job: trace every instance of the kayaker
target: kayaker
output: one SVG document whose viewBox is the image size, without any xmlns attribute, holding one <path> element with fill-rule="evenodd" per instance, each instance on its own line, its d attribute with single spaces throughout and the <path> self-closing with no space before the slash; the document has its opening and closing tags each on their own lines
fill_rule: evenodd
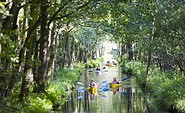
<svg viewBox="0 0 185 113">
<path fill-rule="evenodd" d="M 112 83 L 115 84 L 119 84 L 119 81 L 115 78 L 117 77 L 114 77 Z"/>
<path fill-rule="evenodd" d="M 96 71 L 100 71 L 100 67 L 99 65 L 96 69 Z"/>
<path fill-rule="evenodd" d="M 93 100 L 94 100 L 94 98 L 97 94 L 97 90 L 96 86 L 97 88 L 96 84 L 97 85 L 92 78 L 91 81 L 90 81 L 88 90 L 90 95 L 90 99 Z"/>
<path fill-rule="evenodd" d="M 120 84 L 120 82 L 115 78 L 117 77 L 114 77 L 112 83 L 113 84 Z M 114 95 L 118 92 L 119 92 L 119 87 L 116 88 L 112 90 Z"/>
<path fill-rule="evenodd" d="M 106 66 L 110 66 L 110 61 L 107 61 L 105 65 Z"/>
<path fill-rule="evenodd" d="M 113 65 L 117 65 L 116 62 L 112 61 L 112 63 Z"/>
<path fill-rule="evenodd" d="M 96 87 L 96 84 L 92 78 L 89 84 L 89 87 Z"/>
</svg>

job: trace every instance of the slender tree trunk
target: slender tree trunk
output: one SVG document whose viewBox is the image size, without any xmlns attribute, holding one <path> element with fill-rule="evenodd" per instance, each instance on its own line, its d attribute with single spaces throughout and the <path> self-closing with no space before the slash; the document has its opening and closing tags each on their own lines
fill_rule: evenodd
<svg viewBox="0 0 185 113">
<path fill-rule="evenodd" d="M 48 66 L 47 73 L 52 76 L 53 76 L 54 70 L 54 60 L 56 52 L 55 49 L 56 51 L 56 45 L 55 47 L 56 42 L 55 42 L 58 35 L 58 32 L 56 31 L 57 25 L 56 26 L 56 21 L 54 21 L 53 24 L 51 32 L 51 35 L 50 40 L 51 40 L 50 45 L 50 49 L 49 47 L 50 53 L 50 58 Z"/>
<path fill-rule="evenodd" d="M 54 49 L 54 73 L 56 71 L 57 67 L 57 54 L 59 43 L 59 35 L 57 35 L 56 34 L 55 39 L 54 43 L 55 41 L 54 46 L 55 46 Z"/>
<path fill-rule="evenodd" d="M 2 43 L 0 49 L 0 51 L 6 56 L 1 56 L 0 59 L 2 68 L 0 69 L 1 77 L 3 78 L 1 78 L 4 84 L 2 85 L 0 89 L 1 89 L 0 96 L 1 94 L 2 98 L 9 96 L 10 93 L 13 87 L 16 82 L 16 77 L 15 73 L 18 71 L 14 69 L 18 66 L 13 62 L 12 63 L 11 58 L 10 56 L 14 54 L 18 54 L 17 51 L 15 51 L 11 50 L 10 45 L 7 44 L 9 43 Z M 12 16 L 7 16 L 4 20 L 2 24 L 2 30 L 3 34 L 6 34 L 10 39 L 14 44 L 17 41 L 18 37 L 17 33 L 12 31 L 15 31 L 17 27 L 17 22 L 18 14 L 21 8 L 20 5 L 19 0 L 15 1 L 13 1 L 9 12 Z"/>
<path fill-rule="evenodd" d="M 83 61 L 86 65 L 87 61 L 87 57 L 88 59 L 87 53 L 88 55 L 88 50 L 84 50 L 84 60 Z"/>
<path fill-rule="evenodd" d="M 45 87 L 47 79 L 47 72 L 49 57 L 49 48 L 48 50 L 49 43 L 48 38 L 49 32 L 48 23 L 47 25 L 48 15 L 47 10 L 46 10 L 48 6 L 46 5 L 48 5 L 48 1 L 46 0 L 42 0 L 40 9 L 41 11 L 41 23 L 40 38 L 40 46 L 39 59 L 41 63 L 39 67 L 39 79 L 41 82 L 39 85 L 38 93 L 39 92 L 45 92 Z"/>
<path fill-rule="evenodd" d="M 77 54 L 77 61 L 82 62 L 83 58 L 83 48 L 82 50 L 81 45 L 77 46 L 78 49 L 76 50 L 78 50 L 76 56 Z"/>
<path fill-rule="evenodd" d="M 148 53 L 147 65 L 146 76 L 148 77 L 149 72 L 152 59 L 152 49 L 154 48 L 149 48 Z M 155 22 L 155 18 L 153 18 L 152 25 L 152 31 L 151 36 L 149 40 L 151 42 L 152 42 L 154 38 L 155 26 L 154 27 L 155 23 L 154 20 Z"/>
<path fill-rule="evenodd" d="M 70 67 L 73 67 L 72 62 L 73 64 L 73 58 L 74 46 L 74 37 L 72 37 L 71 47 L 70 56 Z"/>
<path fill-rule="evenodd" d="M 24 46 L 25 49 L 26 47 L 26 54 L 25 61 L 24 72 L 25 74 L 22 79 L 22 83 L 21 92 L 19 96 L 20 97 L 20 101 L 22 101 L 24 96 L 27 96 L 29 93 L 30 85 L 33 80 L 33 69 L 32 71 L 34 64 L 34 55 L 36 39 L 37 35 L 36 36 L 36 31 L 34 31 L 31 36 L 29 36 L 27 35 Z M 30 6 L 31 14 L 32 19 L 30 21 L 29 19 L 28 25 L 31 27 L 33 27 L 34 24 L 37 20 L 37 15 L 36 15 L 38 11 L 35 3 L 33 1 L 32 6 L 31 8 Z M 25 7 L 25 11 L 27 11 L 27 8 L 29 7 Z M 28 31 L 29 32 L 30 28 Z"/>
<path fill-rule="evenodd" d="M 123 59 L 123 57 L 125 53 L 125 46 L 122 42 L 121 47 L 121 62 Z"/>
<path fill-rule="evenodd" d="M 132 44 L 130 43 L 128 44 L 127 45 L 127 49 L 129 57 L 130 62 L 132 59 L 133 61 L 133 55 Z"/>
<path fill-rule="evenodd" d="M 10 9 L 9 15 L 10 14 L 12 14 L 12 16 L 8 16 L 5 20 L 3 24 L 3 29 L 4 31 L 15 30 L 17 27 L 17 20 L 19 11 L 21 8 L 21 2 L 18 0 L 17 1 L 13 1 L 13 3 Z M 17 37 L 13 37 L 11 38 L 15 40 L 16 38 Z"/>
<path fill-rule="evenodd" d="M 77 61 L 78 61 L 78 57 L 79 49 L 78 45 L 75 45 L 74 54 L 74 60 Z"/>
<path fill-rule="evenodd" d="M 147 76 L 149 73 L 151 62 L 152 59 L 151 58 L 152 54 L 150 49 L 148 52 L 147 64 L 147 68 L 146 72 Z"/>
<path fill-rule="evenodd" d="M 64 37 L 64 47 L 63 45 L 64 49 L 64 53 L 62 62 L 63 68 L 66 62 L 66 58 L 66 56 L 68 61 L 69 60 L 68 58 L 68 54 L 69 50 L 68 51 L 69 47 L 68 49 L 69 43 L 69 38 L 68 34 L 69 36 L 68 32 L 65 32 Z M 67 63 L 69 62 L 67 61 Z M 69 67 L 69 64 L 68 65 Z"/>
<path fill-rule="evenodd" d="M 39 53 L 39 41 L 36 41 L 34 44 L 34 58 L 33 65 L 34 63 L 32 70 L 33 68 L 32 72 L 33 70 L 33 76 L 34 80 L 38 86 L 39 82 L 38 69 Z M 34 91 L 38 90 L 34 88 Z"/>
<path fill-rule="evenodd" d="M 66 50 L 65 48 L 67 56 L 67 61 L 68 67 L 71 67 L 72 60 L 71 59 L 71 54 L 70 41 L 69 32 L 65 35 L 67 35 L 66 38 Z"/>
</svg>

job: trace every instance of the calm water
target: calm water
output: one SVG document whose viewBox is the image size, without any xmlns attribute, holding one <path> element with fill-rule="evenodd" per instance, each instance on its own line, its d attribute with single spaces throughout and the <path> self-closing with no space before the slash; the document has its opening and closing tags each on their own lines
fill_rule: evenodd
<svg viewBox="0 0 185 113">
<path fill-rule="evenodd" d="M 114 93 L 113 92 L 112 90 L 107 91 L 103 91 L 102 88 L 102 82 L 108 81 L 106 83 L 110 83 L 114 77 L 118 77 L 116 78 L 121 81 L 123 77 L 124 79 L 126 75 L 121 74 L 121 73 L 118 67 L 112 68 L 114 67 L 109 67 L 106 71 L 102 70 L 100 74 L 98 74 L 94 71 L 90 72 L 87 69 L 85 74 L 80 77 L 80 82 L 84 84 L 82 85 L 77 85 L 76 89 L 72 94 L 72 95 L 68 97 L 68 100 L 63 108 L 63 113 L 145 113 L 146 109 L 143 98 L 142 99 L 142 94 L 138 87 L 137 86 L 135 80 L 136 79 L 131 77 L 131 78 L 124 81 L 122 81 L 122 84 L 118 92 Z M 95 79 L 93 80 L 98 83 L 98 94 L 92 99 L 89 94 L 86 90 L 88 84 L 91 79 Z M 76 90 L 80 88 L 81 89 L 82 88 L 83 90 Z"/>
<path fill-rule="evenodd" d="M 146 108 L 144 104 L 144 100 L 141 92 L 137 86 L 135 80 L 136 79 L 131 77 L 131 78 L 124 81 L 122 81 L 122 84 L 118 92 L 114 93 L 110 90 L 108 91 L 102 90 L 102 82 L 106 82 L 109 83 L 114 79 L 112 78 L 117 77 L 117 79 L 121 81 L 122 79 L 126 77 L 126 75 L 121 74 L 121 72 L 119 68 L 119 66 L 113 67 L 108 67 L 104 70 L 102 69 L 107 61 L 108 59 L 110 62 L 115 61 L 113 53 L 116 53 L 112 50 L 118 49 L 114 43 L 109 42 L 105 42 L 103 43 L 104 51 L 104 60 L 105 60 L 101 66 L 101 73 L 99 74 L 94 71 L 95 70 L 89 69 L 85 71 L 85 72 L 80 78 L 79 82 L 84 84 L 82 85 L 78 85 L 77 84 L 76 89 L 72 94 L 72 95 L 68 97 L 68 101 L 65 104 L 62 111 L 64 113 L 147 113 Z M 94 79 L 95 82 L 98 83 L 98 94 L 92 99 L 87 91 L 87 87 L 91 79 Z"/>
</svg>

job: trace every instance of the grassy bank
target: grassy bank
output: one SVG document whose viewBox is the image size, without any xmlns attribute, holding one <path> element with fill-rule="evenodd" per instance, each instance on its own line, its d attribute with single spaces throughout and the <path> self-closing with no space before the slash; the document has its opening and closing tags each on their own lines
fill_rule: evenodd
<svg viewBox="0 0 185 113">
<path fill-rule="evenodd" d="M 127 60 L 123 60 L 125 61 L 121 62 L 121 66 L 123 70 L 124 73 L 129 74 L 137 78 L 137 82 L 142 90 L 146 92 L 145 93 L 148 98 L 147 98 L 149 105 L 150 106 L 155 109 L 155 111 L 159 112 L 161 111 L 165 111 L 173 113 L 175 112 L 184 113 L 185 111 L 185 88 L 184 90 L 185 84 L 185 77 L 181 74 L 174 72 L 166 72 L 162 71 L 156 67 L 152 67 L 148 76 L 146 76 L 146 65 L 140 62 L 132 61 L 134 62 L 130 62 Z"/>
</svg>

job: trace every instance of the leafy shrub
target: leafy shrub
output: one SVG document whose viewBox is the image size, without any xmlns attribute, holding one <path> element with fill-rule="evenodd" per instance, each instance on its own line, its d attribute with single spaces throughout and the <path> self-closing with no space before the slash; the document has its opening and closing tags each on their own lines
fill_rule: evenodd
<svg viewBox="0 0 185 113">
<path fill-rule="evenodd" d="M 54 105 L 58 104 L 63 105 L 65 100 L 66 99 L 61 98 L 62 96 L 66 96 L 65 90 L 67 86 L 65 85 L 64 84 L 64 83 L 57 80 L 56 80 L 52 82 L 51 82 L 47 88 L 46 90 L 47 92 L 47 97 L 52 103 Z"/>
<path fill-rule="evenodd" d="M 79 69 L 75 69 L 63 68 L 65 69 L 61 68 L 58 68 L 55 75 L 55 79 L 61 80 L 59 81 L 61 82 L 66 82 L 70 84 L 73 84 L 77 81 L 80 74 L 80 70 Z"/>
<path fill-rule="evenodd" d="M 174 73 L 168 73 L 157 71 L 155 72 L 153 72 L 148 79 L 147 84 L 147 91 L 149 92 L 152 97 L 153 104 L 157 106 L 157 108 L 165 110 L 167 110 L 171 109 L 171 106 L 175 107 L 173 108 L 177 108 L 181 111 L 183 111 L 185 107 L 184 104 L 177 100 L 183 99 L 183 98 L 185 94 L 185 89 L 184 91 L 185 83 L 185 77 L 180 75 L 178 75 Z"/>
<path fill-rule="evenodd" d="M 125 64 L 129 62 L 128 55 L 126 55 L 128 54 L 124 55 L 122 59 L 120 58 L 117 59 L 120 65 L 120 66 L 124 71 L 126 67 L 125 68 L 126 65 Z"/>
<path fill-rule="evenodd" d="M 150 97 L 149 100 L 152 105 L 157 109 L 164 110 L 177 109 L 181 112 L 185 112 L 185 103 L 184 105 L 185 97 L 185 89 L 184 91 L 185 83 L 185 77 L 182 75 L 177 74 L 175 73 L 167 72 L 163 72 L 159 69 L 155 67 L 151 68 L 151 72 L 147 79 L 146 74 L 146 65 L 140 62 L 135 62 L 124 60 L 121 64 L 121 66 L 124 70 L 126 74 L 131 74 L 137 77 L 137 82 L 141 89 L 146 88 L 145 90 L 149 97 Z"/>
<path fill-rule="evenodd" d="M 128 55 L 124 55 L 122 59 L 122 61 L 118 60 L 120 64 L 120 66 L 125 74 L 130 75 L 144 75 L 142 76 L 146 75 L 146 65 L 145 64 L 138 61 L 129 61 L 128 59 Z"/>
<path fill-rule="evenodd" d="M 129 75 L 131 73 L 133 75 L 145 75 L 146 71 L 146 65 L 142 64 L 144 63 L 134 61 L 132 62 L 132 61 L 125 64 L 125 68 L 126 72 L 128 72 Z"/>
<path fill-rule="evenodd" d="M 137 80 L 138 84 L 141 88 L 144 88 L 145 87 L 146 75 L 146 65 L 140 62 L 131 61 L 129 62 L 123 62 L 125 63 L 124 66 L 122 65 L 122 69 L 123 69 L 125 74 L 129 76 L 137 76 Z M 124 70 L 123 68 L 124 67 Z"/>
<path fill-rule="evenodd" d="M 180 98 L 176 100 L 176 107 L 179 110 L 179 112 L 181 112 L 184 113 L 185 112 L 185 97 L 184 98 Z M 185 95 L 184 95 L 185 96 Z"/>
<path fill-rule="evenodd" d="M 53 105 L 51 101 L 48 99 L 47 100 L 47 96 L 44 94 L 33 94 L 29 97 L 29 101 L 30 101 L 28 105 L 24 108 L 24 111 L 27 113 L 45 113 L 52 109 L 52 105 Z"/>
<path fill-rule="evenodd" d="M 103 58 L 98 58 L 94 60 L 89 60 L 86 65 L 85 67 L 90 68 L 94 68 L 98 66 L 100 66 L 100 65 L 103 60 Z"/>
<path fill-rule="evenodd" d="M 74 68 L 77 72 L 81 73 L 85 70 L 84 69 L 85 64 L 81 63 L 74 63 L 73 68 L 74 66 Z"/>
</svg>

